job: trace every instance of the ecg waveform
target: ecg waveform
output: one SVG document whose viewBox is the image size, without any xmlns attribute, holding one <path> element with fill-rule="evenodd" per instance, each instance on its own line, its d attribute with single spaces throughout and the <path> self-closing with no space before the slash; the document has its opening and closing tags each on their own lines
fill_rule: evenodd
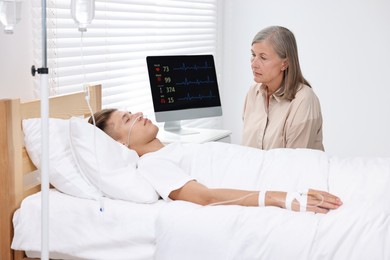
<svg viewBox="0 0 390 260">
<path fill-rule="evenodd" d="M 196 81 L 192 81 L 187 79 L 188 78 L 183 79 L 185 80 L 181 82 L 177 82 L 176 85 L 177 86 L 183 86 L 194 85 L 211 84 L 215 82 L 214 80 L 210 80 L 210 78 L 211 77 L 207 76 L 207 80 L 202 80 L 196 79 Z"/>
<path fill-rule="evenodd" d="M 199 65 L 201 66 L 194 64 L 196 65 L 190 66 L 185 66 L 187 65 L 183 62 L 181 67 L 174 67 L 173 70 L 181 70 L 185 71 L 190 70 L 199 70 L 203 69 L 205 70 L 209 69 L 213 69 L 213 67 L 209 65 L 207 61 L 205 61 L 204 65 Z"/>
<path fill-rule="evenodd" d="M 177 99 L 180 101 L 186 101 L 199 100 L 208 99 L 212 99 L 216 98 L 215 94 L 214 96 L 211 90 L 209 93 L 209 95 L 203 95 L 199 94 L 198 96 L 191 96 L 188 92 L 187 95 L 185 97 L 179 98 Z"/>
</svg>

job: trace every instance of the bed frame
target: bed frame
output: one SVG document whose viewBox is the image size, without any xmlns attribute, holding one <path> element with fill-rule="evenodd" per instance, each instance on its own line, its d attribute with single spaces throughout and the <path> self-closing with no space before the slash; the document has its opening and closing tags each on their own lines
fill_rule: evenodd
<svg viewBox="0 0 390 260">
<path fill-rule="evenodd" d="M 24 251 L 15 251 L 10 248 L 13 236 L 13 225 L 12 220 L 15 210 L 20 207 L 22 200 L 26 197 L 41 190 L 39 182 L 33 184 L 25 182 L 29 175 L 37 169 L 31 161 L 23 145 L 22 119 L 40 117 L 40 101 L 36 100 L 22 103 L 19 99 L 1 99 L 0 104 L 0 189 L 0 260 L 23 260 L 32 259 L 26 257 Z M 85 97 L 85 91 L 75 93 L 51 97 L 49 103 L 49 113 L 51 117 L 67 119 L 73 116 L 90 116 L 90 112 Z M 101 110 L 101 85 L 90 86 L 90 102 L 93 112 Z"/>
</svg>

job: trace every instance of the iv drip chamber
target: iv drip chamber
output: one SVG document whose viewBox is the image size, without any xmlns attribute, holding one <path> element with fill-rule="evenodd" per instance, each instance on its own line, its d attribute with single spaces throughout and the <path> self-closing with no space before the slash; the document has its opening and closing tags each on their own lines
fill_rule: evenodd
<svg viewBox="0 0 390 260">
<path fill-rule="evenodd" d="M 0 0 L 0 21 L 4 26 L 4 32 L 8 34 L 13 34 L 14 27 L 21 19 L 21 11 L 22 1 L 20 0 Z"/>
<path fill-rule="evenodd" d="M 79 30 L 79 31 L 83 32 L 87 31 L 87 27 L 91 22 L 94 17 L 95 7 L 95 1 L 93 0 L 72 0 L 71 5 L 71 11 L 72 17 L 77 24 L 78 24 Z"/>
</svg>

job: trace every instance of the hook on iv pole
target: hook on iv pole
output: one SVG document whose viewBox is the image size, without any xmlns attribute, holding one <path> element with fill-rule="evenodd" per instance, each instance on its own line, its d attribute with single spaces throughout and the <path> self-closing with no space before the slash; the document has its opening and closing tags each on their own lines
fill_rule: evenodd
<svg viewBox="0 0 390 260">
<path fill-rule="evenodd" d="M 49 69 L 47 68 L 40 68 L 36 69 L 35 65 L 32 65 L 31 70 L 32 77 L 33 75 L 34 77 L 36 73 L 41 74 L 47 74 L 49 73 Z"/>
</svg>

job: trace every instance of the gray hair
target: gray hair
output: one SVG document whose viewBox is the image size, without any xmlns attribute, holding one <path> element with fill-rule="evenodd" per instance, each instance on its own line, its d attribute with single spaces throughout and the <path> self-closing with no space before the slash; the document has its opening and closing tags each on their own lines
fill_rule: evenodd
<svg viewBox="0 0 390 260">
<path fill-rule="evenodd" d="M 256 34 L 252 42 L 252 44 L 260 42 L 265 41 L 271 45 L 274 50 L 281 59 L 287 59 L 288 65 L 287 69 L 284 72 L 284 76 L 282 85 L 280 89 L 275 94 L 287 99 L 290 100 L 294 99 L 297 92 L 301 84 L 304 84 L 311 87 L 308 81 L 303 77 L 300 66 L 299 61 L 297 44 L 294 35 L 291 31 L 284 27 L 278 26 L 271 26 L 262 30 Z"/>
</svg>

